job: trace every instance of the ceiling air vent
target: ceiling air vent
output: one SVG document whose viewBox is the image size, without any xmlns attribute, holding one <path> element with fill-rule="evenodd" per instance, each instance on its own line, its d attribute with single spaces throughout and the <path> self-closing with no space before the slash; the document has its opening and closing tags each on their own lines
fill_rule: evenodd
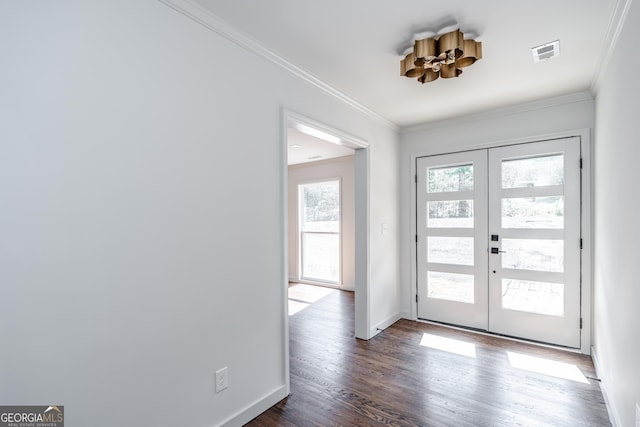
<svg viewBox="0 0 640 427">
<path fill-rule="evenodd" d="M 535 63 L 545 61 L 560 55 L 559 46 L 559 40 L 557 40 L 552 42 L 532 48 L 533 59 Z"/>
</svg>

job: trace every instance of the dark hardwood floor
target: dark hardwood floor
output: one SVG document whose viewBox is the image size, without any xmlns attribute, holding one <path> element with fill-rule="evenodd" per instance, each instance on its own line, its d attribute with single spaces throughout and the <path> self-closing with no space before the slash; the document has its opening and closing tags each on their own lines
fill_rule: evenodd
<svg viewBox="0 0 640 427">
<path fill-rule="evenodd" d="M 402 319 L 367 342 L 353 338 L 354 307 L 352 292 L 337 291 L 290 317 L 291 395 L 246 425 L 253 426 L 561 426 L 609 426 L 608 415 L 598 383 L 590 378 L 580 382 L 512 367 L 507 352 L 513 357 L 519 355 L 525 362 L 537 359 L 560 362 L 587 377 L 596 376 L 590 357 L 572 353 Z M 462 350 L 475 352 L 475 356 L 462 355 L 421 345 L 424 338 L 445 337 L 452 343 L 462 342 Z"/>
</svg>

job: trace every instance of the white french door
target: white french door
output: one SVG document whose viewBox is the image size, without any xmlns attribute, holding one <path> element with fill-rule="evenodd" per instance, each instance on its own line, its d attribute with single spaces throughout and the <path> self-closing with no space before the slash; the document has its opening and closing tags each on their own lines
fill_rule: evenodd
<svg viewBox="0 0 640 427">
<path fill-rule="evenodd" d="M 486 218 L 487 202 L 487 177 L 486 150 L 418 158 L 418 190 L 417 205 L 418 239 L 417 243 L 418 271 L 418 317 L 480 329 L 487 329 L 488 315 L 487 269 L 488 265 L 486 246 L 487 224 Z"/>
<path fill-rule="evenodd" d="M 561 139 L 421 158 L 417 159 L 417 235 L 418 318 L 475 328 L 501 334 L 572 347 L 580 347 L 580 138 Z"/>
</svg>

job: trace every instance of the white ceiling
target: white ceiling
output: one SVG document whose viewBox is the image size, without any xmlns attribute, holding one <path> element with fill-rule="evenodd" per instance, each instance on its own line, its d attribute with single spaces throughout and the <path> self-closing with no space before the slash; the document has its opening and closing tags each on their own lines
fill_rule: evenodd
<svg viewBox="0 0 640 427">
<path fill-rule="evenodd" d="M 195 0 L 198 4 L 291 63 L 299 67 L 381 116 L 401 127 L 430 122 L 551 97 L 589 90 L 593 84 L 610 29 L 617 24 L 614 19 L 617 0 L 538 0 L 534 1 L 492 0 L 481 1 L 471 0 L 404 0 L 400 2 L 361 0 L 326 0 L 315 2 L 302 2 L 298 0 Z M 424 85 L 399 75 L 399 53 L 412 43 L 414 33 L 430 30 L 434 31 L 455 22 L 465 34 L 475 33 L 483 43 L 483 59 L 471 66 L 457 79 L 441 79 Z M 560 57 L 536 64 L 532 61 L 531 48 L 560 38 Z"/>
<path fill-rule="evenodd" d="M 350 148 L 323 140 L 303 133 L 294 128 L 289 128 L 287 140 L 288 144 L 288 164 L 292 165 L 324 160 L 351 155 L 354 155 L 354 150 Z"/>
</svg>

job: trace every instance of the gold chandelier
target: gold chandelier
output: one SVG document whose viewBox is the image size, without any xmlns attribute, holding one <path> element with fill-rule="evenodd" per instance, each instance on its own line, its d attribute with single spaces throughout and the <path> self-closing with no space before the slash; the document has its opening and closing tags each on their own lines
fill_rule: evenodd
<svg viewBox="0 0 640 427">
<path fill-rule="evenodd" d="M 422 83 L 432 82 L 440 77 L 451 78 L 460 76 L 463 68 L 471 65 L 482 58 L 482 42 L 477 42 L 471 39 L 465 39 L 461 30 L 457 29 L 438 36 L 416 40 L 412 48 L 405 52 L 406 56 L 400 62 L 401 75 L 410 78 L 415 78 Z"/>
</svg>

